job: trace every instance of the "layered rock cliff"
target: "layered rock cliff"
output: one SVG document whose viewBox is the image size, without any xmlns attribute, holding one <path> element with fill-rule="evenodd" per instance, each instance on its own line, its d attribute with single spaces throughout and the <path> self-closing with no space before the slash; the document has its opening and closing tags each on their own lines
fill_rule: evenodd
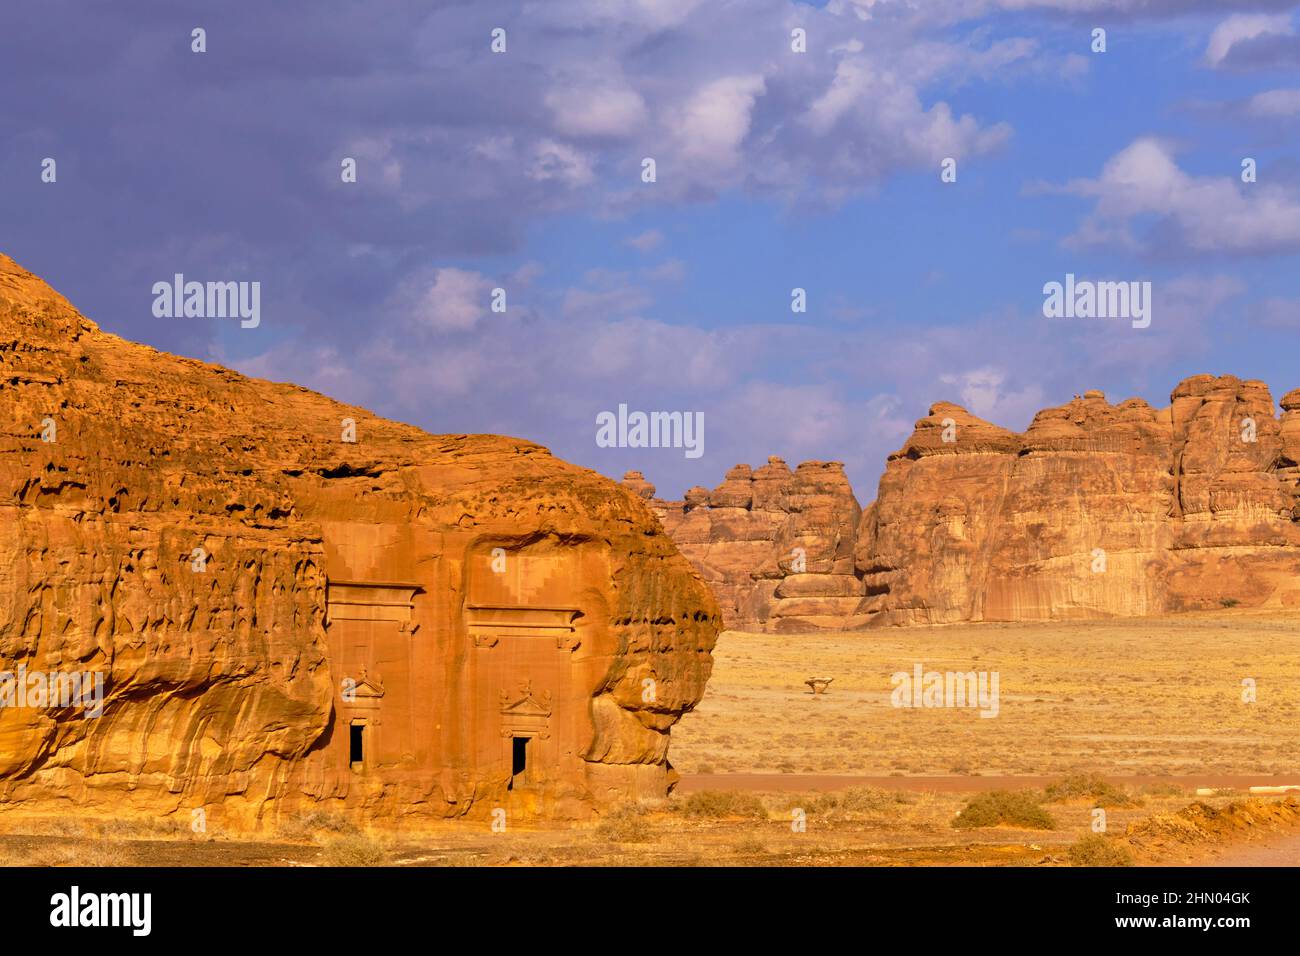
<svg viewBox="0 0 1300 956">
<path fill-rule="evenodd" d="M 667 532 L 708 582 L 718 599 L 726 626 L 780 632 L 795 632 L 851 626 L 861 622 L 856 615 L 863 591 L 854 571 L 854 544 L 860 509 L 840 462 L 802 462 L 793 473 L 780 457 L 771 457 L 766 465 L 755 470 L 746 464 L 734 466 L 715 489 L 691 488 L 681 502 L 659 501 L 640 472 L 629 472 L 623 484 L 652 502 Z"/>
<path fill-rule="evenodd" d="M 928 623 L 1126 616 L 1225 606 L 1290 606 L 1300 600 L 1300 531 L 1297 492 L 1300 456 L 1300 389 L 1283 396 L 1280 420 L 1265 383 L 1199 374 L 1179 384 L 1163 410 L 1135 398 L 1113 405 L 1095 391 L 1037 415 L 1024 435 L 1000 429 L 951 404 L 934 405 L 902 449 L 889 457 L 877 499 L 864 513 L 857 548 L 857 568 L 868 594 L 859 610 L 874 623 Z"/>
<path fill-rule="evenodd" d="M 840 465 L 808 461 L 792 473 L 779 458 L 756 471 L 737 465 L 716 489 L 692 488 L 681 502 L 658 501 L 640 473 L 630 473 L 623 484 L 652 501 L 665 528 L 717 593 L 727 627 L 787 631 L 980 621 L 1049 620 L 1153 614 L 1203 608 L 1300 605 L 1300 388 L 1282 396 L 1280 418 L 1265 383 L 1199 374 L 1177 385 L 1169 406 L 1158 410 L 1138 398 L 1112 404 L 1096 390 L 1038 414 L 1024 434 L 1000 428 L 949 402 L 934 405 L 901 450 L 890 456 L 875 499 L 862 513 Z M 805 548 L 806 566 L 796 566 L 796 547 Z"/>
<path fill-rule="evenodd" d="M 76 708 L 0 705 L 0 808 L 184 815 L 202 807 L 213 825 L 247 826 L 319 806 L 379 817 L 512 813 L 580 815 L 591 806 L 664 791 L 673 778 L 667 760 L 668 730 L 702 695 L 720 620 L 714 599 L 637 496 L 524 440 L 488 435 L 431 435 L 294 386 L 254 380 L 213 365 L 168 355 L 105 333 L 41 281 L 0 255 L 0 662 L 0 671 L 86 672 L 104 677 L 103 715 L 90 718 Z"/>
</svg>

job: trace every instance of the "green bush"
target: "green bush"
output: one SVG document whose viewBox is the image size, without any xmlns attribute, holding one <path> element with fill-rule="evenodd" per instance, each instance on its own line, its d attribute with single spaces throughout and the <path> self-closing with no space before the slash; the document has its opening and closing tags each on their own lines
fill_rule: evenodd
<svg viewBox="0 0 1300 956">
<path fill-rule="evenodd" d="M 1075 866 L 1133 866 L 1133 860 L 1128 848 L 1110 838 L 1100 834 L 1090 834 L 1080 838 L 1068 848 L 1068 858 L 1070 863 Z"/>
<path fill-rule="evenodd" d="M 971 799 L 952 822 L 952 826 L 958 828 L 976 828 L 1006 825 L 1028 829 L 1049 830 L 1054 829 L 1056 825 L 1051 815 L 1039 805 L 1042 797 L 1034 791 L 990 791 L 976 795 Z"/>
</svg>

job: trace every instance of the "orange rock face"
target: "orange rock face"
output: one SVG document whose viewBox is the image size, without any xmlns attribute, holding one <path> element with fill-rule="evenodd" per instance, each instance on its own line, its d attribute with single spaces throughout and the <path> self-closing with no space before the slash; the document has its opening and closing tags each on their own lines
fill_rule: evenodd
<svg viewBox="0 0 1300 956">
<path fill-rule="evenodd" d="M 1280 421 L 1267 388 L 1262 382 L 1200 375 L 1178 384 L 1168 408 L 1158 410 L 1135 398 L 1112 406 L 1100 392 L 1090 392 L 1061 407 L 1040 412 L 1024 435 L 1001 430 L 953 405 L 936 404 L 901 450 L 890 457 L 876 502 L 864 512 L 857 548 L 857 568 L 868 594 L 859 611 L 874 623 L 935 623 L 960 621 L 1059 619 L 1150 614 L 1227 605 L 1290 606 L 1300 602 L 1300 531 L 1297 492 L 1300 456 L 1300 390 L 1284 396 Z"/>
<path fill-rule="evenodd" d="M 1024 435 L 999 428 L 950 403 L 936 403 L 901 450 L 890 456 L 875 502 L 862 512 L 838 463 L 806 462 L 792 473 L 779 458 L 757 470 L 738 464 L 716 489 L 692 488 L 681 502 L 658 501 L 640 473 L 630 473 L 624 484 L 652 501 L 665 528 L 715 591 L 728 627 L 751 630 L 798 631 L 880 625 L 1130 616 L 1226 606 L 1300 607 L 1300 388 L 1282 396 L 1280 419 L 1264 383 L 1201 374 L 1179 384 L 1164 410 L 1134 398 L 1113 406 L 1096 390 L 1038 415 Z"/>
<path fill-rule="evenodd" d="M 658 501 L 639 473 L 628 473 L 623 484 L 651 497 L 665 529 L 713 589 L 728 627 L 777 632 L 797 632 L 850 627 L 863 622 L 856 613 L 864 591 L 854 569 L 854 544 L 860 509 L 840 462 L 804 462 L 792 473 L 783 460 L 774 457 L 756 471 L 742 464 L 731 469 L 716 489 L 691 488 L 682 502 Z"/>
<path fill-rule="evenodd" d="M 713 598 L 637 496 L 524 440 L 484 435 L 430 435 L 294 386 L 249 379 L 219 367 L 161 353 L 102 332 L 43 283 L 0 255 L 0 405 L 6 425 L 0 451 L 0 670 L 102 675 L 102 715 L 74 707 L 0 705 L 0 807 L 44 810 L 65 807 L 154 815 L 204 810 L 210 825 L 253 826 L 317 807 L 380 818 L 508 815 L 581 816 L 603 803 L 663 794 L 672 781 L 668 730 L 702 695 L 721 618 Z"/>
</svg>

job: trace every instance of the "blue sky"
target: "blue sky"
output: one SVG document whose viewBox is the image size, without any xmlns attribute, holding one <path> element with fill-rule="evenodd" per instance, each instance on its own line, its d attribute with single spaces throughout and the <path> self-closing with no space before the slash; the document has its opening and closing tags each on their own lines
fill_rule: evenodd
<svg viewBox="0 0 1300 956">
<path fill-rule="evenodd" d="M 779 0 L 554 0 L 546 3 L 310 2 L 210 4 L 140 0 L 112 5 L 12 0 L 0 48 L 6 115 L 0 146 L 0 249 L 46 278 L 107 330 L 162 348 L 310 387 L 435 431 L 519 434 L 613 477 L 635 467 L 672 497 L 694 484 L 715 485 L 736 461 L 842 459 L 866 504 L 885 460 L 934 401 L 953 401 L 1003 426 L 1024 429 L 1035 412 L 1093 388 L 1162 405 L 1179 379 L 1205 371 L 1267 380 L 1276 397 L 1300 383 L 1293 358 L 1300 321 L 1300 12 L 1282 0 L 837 0 L 816 6 Z M 1153 282 L 1153 324 L 1044 318 L 1042 286 L 1065 276 Z M 180 272 L 190 279 L 262 283 L 262 323 L 254 330 L 227 319 L 156 319 L 151 286 Z M 704 413 L 705 452 L 597 447 L 595 417 L 618 407 Z M 658 181 L 640 182 L 642 157 L 656 157 Z M 357 183 L 340 181 L 341 158 L 357 159 Z M 491 289 L 507 290 L 506 314 L 489 311 Z M 807 290 L 808 312 L 790 312 L 792 288 Z M 957 159 L 957 182 L 939 181 L 943 158 Z M 1241 182 L 1242 158 L 1257 160 L 1258 181 Z M 193 27 L 207 30 L 207 52 L 191 51 Z M 57 160 L 57 182 L 41 182 L 43 158 Z M 791 50 L 792 29 L 807 30 L 807 53 Z M 506 53 L 488 48 L 495 27 L 506 29 Z M 1106 29 L 1106 52 L 1091 51 L 1093 29 Z"/>
</svg>

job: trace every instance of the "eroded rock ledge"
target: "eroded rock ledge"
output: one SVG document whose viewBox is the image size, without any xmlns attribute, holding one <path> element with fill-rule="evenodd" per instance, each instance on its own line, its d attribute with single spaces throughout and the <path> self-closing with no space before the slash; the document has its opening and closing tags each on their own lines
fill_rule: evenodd
<svg viewBox="0 0 1300 956">
<path fill-rule="evenodd" d="M 681 502 L 660 501 L 638 471 L 625 476 L 623 485 L 649 499 L 670 536 L 713 588 L 727 627 L 790 632 L 852 627 L 866 622 L 857 612 L 863 592 L 854 567 L 854 543 L 861 510 L 840 462 L 803 462 L 793 472 L 780 457 L 770 457 L 767 464 L 755 470 L 744 464 L 733 467 L 715 489 L 691 488 Z"/>
</svg>

